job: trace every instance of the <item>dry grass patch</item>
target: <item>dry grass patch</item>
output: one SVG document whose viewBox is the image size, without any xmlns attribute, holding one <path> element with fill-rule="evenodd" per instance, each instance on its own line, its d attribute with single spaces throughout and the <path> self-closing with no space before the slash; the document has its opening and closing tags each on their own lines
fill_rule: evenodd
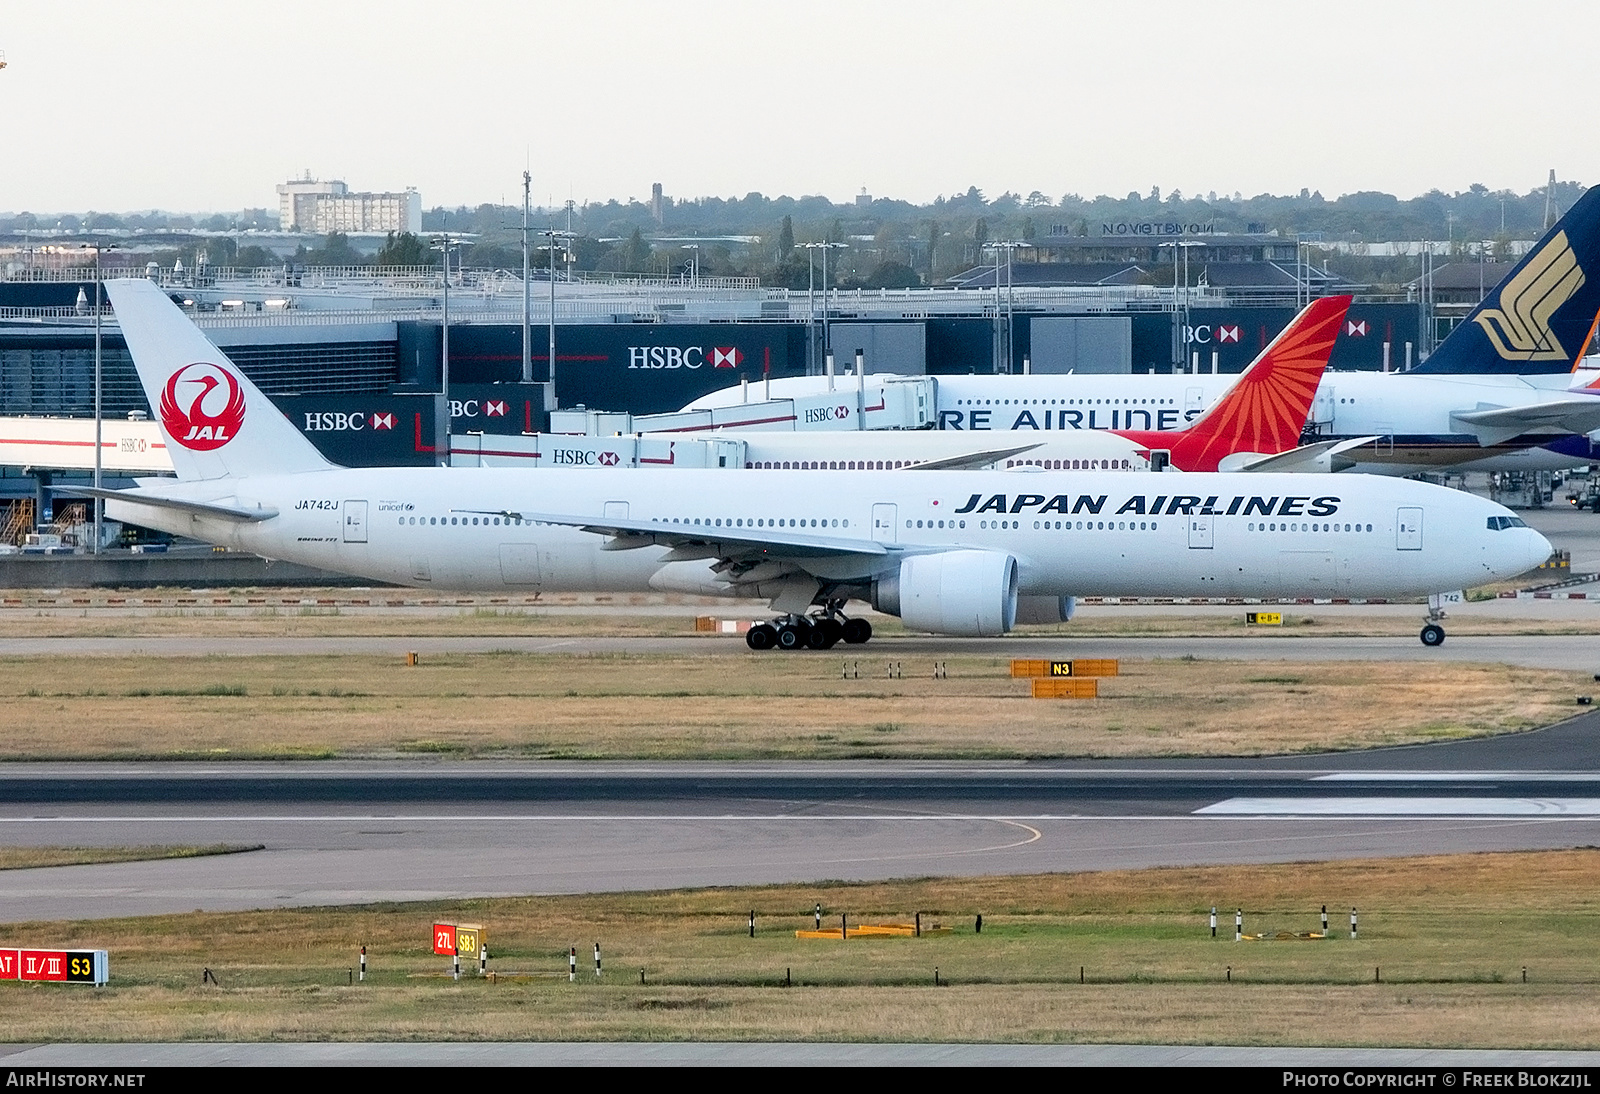
<svg viewBox="0 0 1600 1094">
<path fill-rule="evenodd" d="M 1600 1047 L 1599 969 L 1593 957 L 1600 906 L 1593 887 L 1600 851 L 1576 851 L 856 884 L 842 883 L 172 916 L 83 923 L 17 925 L 7 935 L 111 949 L 113 987 L 102 990 L 0 984 L 0 993 L 27 992 L 27 1007 L 0 1005 L 0 1040 L 681 1039 L 953 1040 L 1571 1047 Z M 1325 902 L 1341 936 L 1350 903 L 1361 907 L 1360 940 L 1245 944 L 1208 937 L 1206 913 L 1244 906 L 1249 927 L 1309 928 Z M 448 960 L 428 953 L 429 923 L 443 917 L 484 923 L 499 980 L 448 980 Z M 915 911 L 952 929 L 935 937 L 840 941 L 797 940 L 818 901 L 830 921 L 847 911 L 853 923 L 909 919 Z M 346 975 L 363 943 L 370 953 L 369 982 L 350 986 Z M 580 949 L 580 983 L 566 983 L 567 947 Z M 607 974 L 596 981 L 590 962 L 594 940 L 602 944 Z M 201 987 L 201 968 L 216 972 L 222 987 Z M 757 912 L 757 938 L 745 933 L 750 910 Z M 933 967 L 951 987 L 933 987 Z"/>
<path fill-rule="evenodd" d="M 264 845 L 217 844 L 201 846 L 163 845 L 118 847 L 60 847 L 54 846 L 0 847 L 0 870 L 188 858 L 262 850 Z"/>
<path fill-rule="evenodd" d="M 1033 701 L 1002 658 L 947 657 L 948 678 L 934 678 L 933 662 L 899 661 L 904 677 L 889 677 L 886 658 L 850 658 L 860 677 L 840 678 L 845 660 L 833 655 L 625 656 L 500 653 L 429 656 L 417 667 L 377 657 L 21 658 L 0 666 L 0 698 L 10 713 L 0 759 L 391 756 L 418 753 L 476 756 L 620 758 L 1055 757 L 1261 754 L 1409 743 L 1526 729 L 1566 717 L 1584 674 L 1493 665 L 1329 662 L 1123 661 L 1121 676 L 1101 681 L 1099 700 Z"/>
</svg>

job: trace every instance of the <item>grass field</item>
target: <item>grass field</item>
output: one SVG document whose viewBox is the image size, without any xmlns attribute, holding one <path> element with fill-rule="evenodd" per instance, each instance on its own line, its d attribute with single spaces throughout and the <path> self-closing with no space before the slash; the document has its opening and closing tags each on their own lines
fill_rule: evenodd
<svg viewBox="0 0 1600 1094">
<path fill-rule="evenodd" d="M 1239 755 L 1393 745 L 1515 730 L 1554 722 L 1574 711 L 1573 694 L 1594 687 L 1583 673 L 1449 663 L 1255 663 L 1205 660 L 1123 661 L 1121 675 L 1101 681 L 1099 699 L 1084 701 L 1033 701 L 1026 681 L 1010 679 L 1008 660 L 983 657 L 943 658 L 948 678 L 934 678 L 934 662 L 893 659 L 904 676 L 889 676 L 890 658 L 825 654 L 784 657 L 746 653 L 729 656 L 580 656 L 514 653 L 436 655 L 408 668 L 400 658 L 345 656 L 18 658 L 0 661 L 0 699 L 8 713 L 0 760 L 377 757 L 428 754 L 456 757 L 693 758 L 1029 757 Z"/>
<path fill-rule="evenodd" d="M 0 983 L 0 1041 L 111 1040 L 573 1039 L 766 1039 L 1145 1042 L 1255 1044 L 1600 1047 L 1599 850 L 1040 876 L 773 887 L 174 916 L 8 927 L 5 944 L 109 948 L 114 985 L 105 989 Z M 430 924 L 437 919 L 483 923 L 497 980 L 448 978 L 449 960 L 429 953 Z M 915 913 L 950 930 L 920 938 L 800 940 L 819 901 L 828 924 L 909 921 Z M 1234 943 L 1231 912 L 1242 906 L 1248 932 L 1312 930 L 1322 904 L 1329 906 L 1333 940 Z M 368 982 L 348 983 L 359 946 L 369 947 Z M 1205 917 L 1217 905 L 1222 937 L 1211 940 Z M 1347 937 L 1350 905 L 1360 909 L 1360 938 Z M 579 982 L 567 983 L 567 953 L 579 953 Z M 593 976 L 592 944 L 601 944 L 606 974 Z M 221 986 L 201 985 L 202 968 L 211 969 Z M 747 914 L 754 910 L 758 936 L 747 937 Z"/>
</svg>

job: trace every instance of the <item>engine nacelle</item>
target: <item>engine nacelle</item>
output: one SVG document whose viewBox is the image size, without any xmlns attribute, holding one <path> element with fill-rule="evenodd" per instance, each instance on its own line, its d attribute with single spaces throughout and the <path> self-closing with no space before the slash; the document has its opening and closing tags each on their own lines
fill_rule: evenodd
<svg viewBox="0 0 1600 1094">
<path fill-rule="evenodd" d="M 913 555 L 903 560 L 898 572 L 874 581 L 873 604 L 878 610 L 899 616 L 908 628 L 944 634 L 967 636 L 996 636 L 1009 631 L 1016 622 L 1018 599 L 1018 570 L 1015 558 L 1005 553 L 976 550 L 954 550 L 945 552 Z"/>
<path fill-rule="evenodd" d="M 1015 622 L 1019 624 L 1051 624 L 1071 621 L 1075 610 L 1075 597 L 1069 596 L 1050 597 L 1046 596 L 1019 596 Z"/>
</svg>

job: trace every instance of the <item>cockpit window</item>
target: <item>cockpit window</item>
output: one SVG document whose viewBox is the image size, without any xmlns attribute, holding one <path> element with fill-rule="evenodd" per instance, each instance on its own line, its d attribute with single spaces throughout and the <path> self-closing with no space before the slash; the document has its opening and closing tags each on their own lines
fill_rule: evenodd
<svg viewBox="0 0 1600 1094">
<path fill-rule="evenodd" d="M 1502 530 L 1510 528 L 1527 527 L 1526 523 L 1520 518 L 1512 516 L 1492 516 L 1487 519 L 1487 529 L 1492 530 Z"/>
</svg>

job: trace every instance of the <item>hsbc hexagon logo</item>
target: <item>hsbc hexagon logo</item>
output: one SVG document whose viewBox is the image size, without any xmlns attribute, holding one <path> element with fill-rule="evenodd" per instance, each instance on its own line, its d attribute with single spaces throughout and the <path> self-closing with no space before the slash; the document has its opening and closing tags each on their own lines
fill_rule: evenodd
<svg viewBox="0 0 1600 1094">
<path fill-rule="evenodd" d="M 742 362 L 744 354 L 736 347 L 714 347 L 710 356 L 711 362 L 714 368 L 737 368 Z"/>
<path fill-rule="evenodd" d="M 491 400 L 483 403 L 486 417 L 504 417 L 507 413 L 507 402 L 500 400 Z"/>
<path fill-rule="evenodd" d="M 392 412 L 374 412 L 371 416 L 371 427 L 375 430 L 390 430 L 394 428 L 396 423 L 396 415 Z"/>
<path fill-rule="evenodd" d="M 245 403 L 242 385 L 230 370 L 214 363 L 196 362 L 185 366 L 171 375 L 163 391 L 159 410 L 163 427 L 171 438 L 182 446 L 195 451 L 208 451 L 218 449 L 236 437 L 244 419 Z"/>
<path fill-rule="evenodd" d="M 1219 325 L 1216 329 L 1218 343 L 1239 343 L 1241 335 L 1241 329 L 1238 324 L 1231 325 Z"/>
<path fill-rule="evenodd" d="M 619 454 L 608 451 L 600 453 L 599 458 L 599 463 L 604 466 L 616 466 L 619 462 Z"/>
<path fill-rule="evenodd" d="M 1363 320 L 1348 320 L 1346 326 L 1346 332 L 1347 336 L 1356 337 L 1363 337 L 1367 335 L 1369 329 L 1367 321 Z"/>
</svg>

